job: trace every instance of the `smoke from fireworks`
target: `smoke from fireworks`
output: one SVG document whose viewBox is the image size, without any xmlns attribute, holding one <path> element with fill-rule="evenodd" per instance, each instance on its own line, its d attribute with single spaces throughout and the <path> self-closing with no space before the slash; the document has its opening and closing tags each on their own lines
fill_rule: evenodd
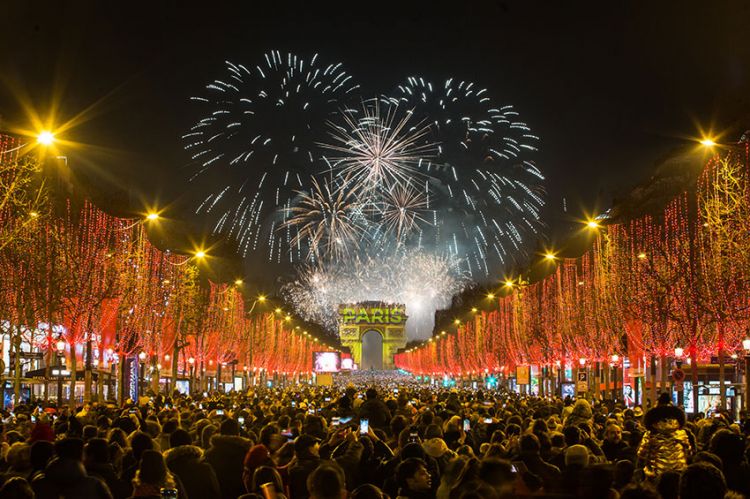
<svg viewBox="0 0 750 499">
<path fill-rule="evenodd" d="M 403 249 L 384 255 L 352 258 L 347 266 L 338 265 L 308 266 L 300 270 L 298 279 L 284 286 L 282 293 L 304 318 L 324 325 L 334 331 L 337 325 L 337 313 L 339 304 L 372 300 L 405 304 L 408 317 L 407 324 L 408 338 L 429 337 L 434 325 L 434 313 L 436 309 L 450 306 L 452 296 L 461 291 L 468 283 L 468 276 L 461 274 L 457 262 L 420 251 Z"/>
</svg>

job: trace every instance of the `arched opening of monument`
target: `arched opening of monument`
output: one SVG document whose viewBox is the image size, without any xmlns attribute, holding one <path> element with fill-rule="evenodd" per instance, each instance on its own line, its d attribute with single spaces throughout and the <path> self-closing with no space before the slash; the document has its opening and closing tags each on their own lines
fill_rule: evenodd
<svg viewBox="0 0 750 499">
<path fill-rule="evenodd" d="M 379 370 L 383 370 L 383 338 L 380 332 L 373 330 L 369 330 L 363 334 L 361 339 L 362 345 L 362 358 L 360 366 L 360 369 L 365 370 L 371 370 L 369 369 Z"/>
</svg>

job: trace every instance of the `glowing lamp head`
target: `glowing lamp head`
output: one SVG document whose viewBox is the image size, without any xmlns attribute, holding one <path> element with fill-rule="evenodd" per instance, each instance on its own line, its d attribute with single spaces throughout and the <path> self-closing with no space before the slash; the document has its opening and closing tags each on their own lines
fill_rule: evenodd
<svg viewBox="0 0 750 499">
<path fill-rule="evenodd" d="M 282 311 L 282 309 L 280 308 L 276 308 L 275 311 L 277 313 L 281 313 Z"/>
<path fill-rule="evenodd" d="M 701 145 L 707 148 L 711 148 L 717 145 L 715 141 L 708 137 L 706 137 L 699 141 Z"/>
<path fill-rule="evenodd" d="M 165 361 L 169 361 L 171 357 L 170 356 L 169 354 L 165 354 L 164 357 L 164 359 Z"/>
<path fill-rule="evenodd" d="M 197 250 L 199 251 L 196 251 L 194 256 L 199 259 L 205 258 L 206 254 L 205 251 L 201 250 Z"/>
<path fill-rule="evenodd" d="M 188 359 L 188 363 L 192 365 L 195 363 L 195 358 L 191 357 L 189 358 Z"/>
<path fill-rule="evenodd" d="M 234 282 L 235 285 L 238 286 L 242 285 L 243 284 L 243 280 L 241 279 L 236 279 Z"/>
<path fill-rule="evenodd" d="M 504 286 L 507 288 L 511 288 L 514 286 L 514 282 L 511 280 L 507 280 L 504 282 Z"/>
<path fill-rule="evenodd" d="M 474 313 L 478 312 L 478 309 L 475 307 L 474 307 L 470 310 Z"/>
<path fill-rule="evenodd" d="M 676 347 L 674 350 L 675 357 L 680 358 L 682 357 L 684 353 L 684 349 L 680 347 Z"/>
<path fill-rule="evenodd" d="M 599 223 L 595 220 L 592 219 L 592 220 L 587 221 L 586 226 L 590 229 L 597 229 L 601 227 Z"/>
<path fill-rule="evenodd" d="M 37 218 L 39 217 L 39 213 L 35 211 L 31 211 L 29 214 L 30 217 L 33 218 Z"/>
<path fill-rule="evenodd" d="M 496 296 L 492 293 L 488 293 L 487 296 L 488 299 L 494 299 L 495 297 Z"/>
<path fill-rule="evenodd" d="M 147 356 L 146 352 L 142 351 L 138 354 L 138 358 L 142 361 L 144 361 L 145 360 Z"/>
<path fill-rule="evenodd" d="M 619 360 L 619 355 L 615 354 L 614 353 L 611 357 L 611 361 L 614 363 L 617 363 Z"/>
<path fill-rule="evenodd" d="M 742 346 L 746 353 L 750 353 L 750 337 L 746 337 L 746 338 L 742 340 Z"/>
<path fill-rule="evenodd" d="M 642 260 L 646 258 L 647 257 L 646 253 L 642 252 L 640 252 L 637 256 L 637 258 Z"/>
<path fill-rule="evenodd" d="M 266 297 L 264 295 L 261 295 L 258 297 L 258 301 L 262 303 L 266 301 Z"/>
<path fill-rule="evenodd" d="M 549 261 L 553 261 L 557 258 L 554 253 L 550 252 L 547 252 L 544 256 L 545 260 Z"/>
<path fill-rule="evenodd" d="M 58 352 L 63 352 L 65 349 L 66 343 L 64 340 L 60 340 L 56 342 L 56 348 Z"/>
<path fill-rule="evenodd" d="M 155 212 L 150 212 L 146 217 L 146 218 L 148 221 L 152 221 L 156 220 L 160 218 L 160 216 L 159 214 Z"/>
<path fill-rule="evenodd" d="M 37 137 L 37 142 L 42 145 L 47 146 L 51 145 L 55 140 L 54 133 L 45 130 L 40 132 Z"/>
<path fill-rule="evenodd" d="M 580 358 L 579 360 L 579 364 L 580 366 L 584 366 L 586 363 L 586 359 L 584 358 Z"/>
<path fill-rule="evenodd" d="M 454 322 L 455 325 L 459 325 L 461 322 L 459 319 L 455 319 Z"/>
</svg>

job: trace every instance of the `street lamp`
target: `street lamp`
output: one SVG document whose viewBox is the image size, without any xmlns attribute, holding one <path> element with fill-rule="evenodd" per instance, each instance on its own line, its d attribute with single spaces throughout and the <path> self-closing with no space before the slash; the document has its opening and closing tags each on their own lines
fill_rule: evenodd
<svg viewBox="0 0 750 499">
<path fill-rule="evenodd" d="M 193 385 L 194 383 L 194 371 L 195 359 L 194 357 L 190 357 L 189 359 L 188 357 L 188 363 L 190 367 L 189 369 L 190 371 L 190 391 L 194 391 L 195 389 Z"/>
<path fill-rule="evenodd" d="M 145 351 L 141 351 L 138 356 L 140 363 L 140 377 L 138 389 L 139 395 L 143 395 L 144 392 L 143 387 L 145 383 L 145 362 L 147 355 Z"/>
<path fill-rule="evenodd" d="M 750 337 L 746 337 L 742 342 L 742 346 L 745 354 L 745 407 L 750 414 Z"/>
<path fill-rule="evenodd" d="M 51 145 L 55 141 L 55 137 L 53 132 L 45 130 L 40 132 L 37 137 L 37 142 L 42 145 L 47 146 Z"/>
<path fill-rule="evenodd" d="M 617 383 L 617 368 L 620 358 L 618 354 L 613 354 L 610 359 L 611 361 L 613 381 L 613 399 L 616 403 L 618 394 Z"/>
<path fill-rule="evenodd" d="M 56 342 L 57 358 L 57 401 L 58 407 L 62 405 L 63 391 L 63 385 L 62 381 L 63 365 L 62 360 L 64 357 L 64 352 L 66 344 L 64 340 L 61 339 Z"/>
</svg>

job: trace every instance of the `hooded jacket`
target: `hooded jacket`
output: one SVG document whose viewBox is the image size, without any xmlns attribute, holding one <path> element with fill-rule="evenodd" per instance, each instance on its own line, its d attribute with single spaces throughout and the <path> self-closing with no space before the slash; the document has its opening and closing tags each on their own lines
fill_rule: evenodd
<svg viewBox="0 0 750 499">
<path fill-rule="evenodd" d="M 652 408 L 644 416 L 644 424 L 647 430 L 643 436 L 637 455 L 647 477 L 655 477 L 666 471 L 682 471 L 687 465 L 687 460 L 692 451 L 689 435 L 684 429 L 686 419 L 683 411 L 673 405 L 665 405 Z"/>
<path fill-rule="evenodd" d="M 187 499 L 219 499 L 221 495 L 219 483 L 215 472 L 211 465 L 203 461 L 203 450 L 199 447 L 191 445 L 182 445 L 167 450 L 164 455 L 168 469 L 179 478 L 187 495 Z"/>
<path fill-rule="evenodd" d="M 214 435 L 211 439 L 211 447 L 204 454 L 204 460 L 212 466 L 218 480 L 222 497 L 226 499 L 235 499 L 246 492 L 242 480 L 244 459 L 252 443 L 249 439 L 240 436 L 228 435 Z"/>
</svg>

